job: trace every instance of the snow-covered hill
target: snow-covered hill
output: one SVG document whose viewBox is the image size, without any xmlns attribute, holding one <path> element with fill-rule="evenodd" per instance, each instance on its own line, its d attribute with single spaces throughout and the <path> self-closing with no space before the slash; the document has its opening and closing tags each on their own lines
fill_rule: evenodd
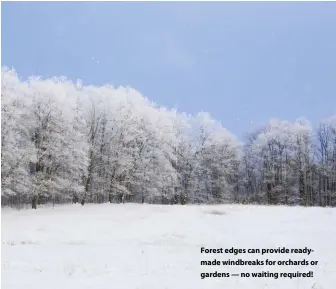
<svg viewBox="0 0 336 289">
<path fill-rule="evenodd" d="M 73 205 L 33 210 L 14 211 L 9 209 L 2 209 L 2 289 L 88 289 L 141 289 L 199 289 L 203 288 L 252 289 L 270 288 L 275 289 L 334 289 L 336 282 L 336 209 L 320 208 L 241 206 L 237 205 L 205 206 L 166 206 L 129 204 L 121 205 L 104 204 L 79 206 Z M 201 260 L 242 260 L 296 260 L 319 261 L 316 266 L 201 266 Z M 299 249 L 307 247 L 314 250 L 310 255 L 304 254 L 237 254 L 201 254 L 201 248 L 272 249 L 283 247 Z M 306 272 L 313 271 L 313 278 L 243 278 L 236 276 L 201 279 L 201 273 L 215 272 L 237 274 L 243 272 Z"/>
</svg>

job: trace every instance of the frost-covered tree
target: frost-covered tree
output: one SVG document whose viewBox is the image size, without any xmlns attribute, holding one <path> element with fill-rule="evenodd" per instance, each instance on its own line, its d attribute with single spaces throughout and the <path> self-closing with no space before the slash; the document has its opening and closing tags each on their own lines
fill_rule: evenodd
<svg viewBox="0 0 336 289">
<path fill-rule="evenodd" d="M 76 91 L 72 83 L 68 82 L 63 79 L 41 80 L 33 77 L 25 82 L 20 82 L 13 71 L 3 70 L 2 93 L 2 109 L 5 114 L 2 118 L 2 133 L 2 157 L 3 177 L 2 184 L 5 196 L 11 191 L 19 195 L 24 194 L 25 198 L 30 200 L 34 209 L 37 203 L 52 200 L 66 199 L 74 192 L 81 190 L 81 175 L 86 169 L 85 152 L 86 146 L 80 126 L 79 112 L 76 101 Z"/>
<path fill-rule="evenodd" d="M 29 162 L 33 159 L 34 151 L 34 147 L 30 137 L 29 127 L 32 123 L 30 111 L 30 103 L 18 78 L 15 71 L 5 68 L 2 72 L 1 97 L 1 178 L 2 182 L 1 187 L 2 200 L 4 204 L 19 204 L 27 202 L 32 184 L 29 172 Z"/>
<path fill-rule="evenodd" d="M 316 132 L 316 144 L 315 151 L 317 159 L 318 177 L 318 192 L 316 198 L 316 200 L 320 206 L 334 206 L 336 202 L 336 115 L 322 122 L 318 128 Z"/>
<path fill-rule="evenodd" d="M 240 145 L 234 136 L 232 135 L 217 122 L 211 118 L 207 113 L 199 113 L 194 120 L 195 124 L 195 129 L 193 137 L 193 158 L 190 164 L 189 169 L 192 182 L 192 198 L 197 202 L 206 202 L 210 203 L 227 201 L 232 200 L 237 189 L 238 166 L 240 158 Z"/>
<path fill-rule="evenodd" d="M 251 135 L 244 148 L 243 167 L 244 187 L 251 200 L 264 203 L 273 204 L 292 204 L 311 205 L 315 204 L 315 192 L 316 166 L 313 156 L 313 136 L 310 124 L 305 120 L 298 120 L 294 122 L 275 120 L 271 120 L 264 128 Z"/>
<path fill-rule="evenodd" d="M 40 201 L 52 198 L 55 201 L 61 198 L 66 199 L 72 199 L 74 193 L 78 195 L 84 188 L 81 182 L 81 178 L 86 169 L 86 153 L 87 147 L 83 132 L 81 128 L 81 118 L 76 96 L 76 89 L 73 84 L 63 79 L 42 80 L 33 78 L 27 82 L 27 94 L 31 99 L 30 111 L 33 122 L 29 129 L 32 142 L 33 142 L 35 151 L 35 161 L 30 163 L 30 172 L 32 180 L 31 195 L 32 193 L 32 204 L 36 209 L 36 203 Z"/>
</svg>

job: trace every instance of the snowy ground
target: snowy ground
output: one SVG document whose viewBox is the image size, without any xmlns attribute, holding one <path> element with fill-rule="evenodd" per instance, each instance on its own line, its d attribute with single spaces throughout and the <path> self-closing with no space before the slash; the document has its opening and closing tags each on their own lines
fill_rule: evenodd
<svg viewBox="0 0 336 289">
<path fill-rule="evenodd" d="M 67 206 L 34 210 L 13 211 L 9 209 L 2 209 L 2 289 L 61 289 L 88 289 L 134 289 L 138 288 L 153 289 L 199 289 L 203 288 L 252 289 L 303 289 L 336 289 L 336 209 L 241 206 L 164 206 L 125 204 L 103 205 Z M 246 260 L 264 259 L 281 260 L 315 260 L 319 262 L 317 266 L 282 267 L 256 266 L 200 266 L 200 260 L 211 260 L 215 257 L 219 260 L 240 258 Z M 290 248 L 310 248 L 315 251 L 308 256 L 298 254 L 280 255 L 273 254 L 260 256 L 248 254 L 235 256 L 222 254 L 206 255 L 200 253 L 202 246 L 208 248 L 276 248 L 281 245 Z M 249 278 L 231 277 L 200 279 L 201 272 L 216 272 L 236 273 L 266 271 L 279 272 L 314 271 L 314 277 L 294 279 L 282 278 Z"/>
</svg>

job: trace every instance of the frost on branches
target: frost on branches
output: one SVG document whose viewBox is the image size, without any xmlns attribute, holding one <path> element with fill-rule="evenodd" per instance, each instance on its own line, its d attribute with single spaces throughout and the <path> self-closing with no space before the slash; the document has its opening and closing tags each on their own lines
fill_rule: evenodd
<svg viewBox="0 0 336 289">
<path fill-rule="evenodd" d="M 43 203 L 96 202 L 138 202 L 172 204 L 242 202 L 272 204 L 336 206 L 336 116 L 324 120 L 315 132 L 306 120 L 288 121 L 272 120 L 263 128 L 249 134 L 243 144 L 208 114 L 202 112 L 193 116 L 155 105 L 132 88 L 105 86 L 101 87 L 83 86 L 80 82 L 74 83 L 62 77 L 44 80 L 34 77 L 22 82 L 15 71 L 3 67 L 2 72 L 1 112 L 2 116 L 1 137 L 2 153 L 1 157 L 2 205 L 21 206 L 29 203 L 34 208 Z"/>
</svg>

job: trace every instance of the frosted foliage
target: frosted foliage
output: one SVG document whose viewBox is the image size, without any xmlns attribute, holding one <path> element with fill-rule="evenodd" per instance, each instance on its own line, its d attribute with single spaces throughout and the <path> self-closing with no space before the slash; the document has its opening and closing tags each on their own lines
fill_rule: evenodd
<svg viewBox="0 0 336 289">
<path fill-rule="evenodd" d="M 293 122 L 273 119 L 262 129 L 251 134 L 243 144 L 208 113 L 204 112 L 190 115 L 155 104 L 133 88 L 123 87 L 83 85 L 80 80 L 73 82 L 63 77 L 44 79 L 32 77 L 24 81 L 20 79 L 14 70 L 2 68 L 1 122 L 2 146 L 2 200 L 4 204 L 14 205 L 51 203 L 82 202 L 128 202 L 191 203 L 251 202 L 335 205 L 336 179 L 335 175 L 336 141 L 335 116 L 322 123 L 320 129 L 314 133 L 308 120 L 300 119 Z"/>
</svg>

